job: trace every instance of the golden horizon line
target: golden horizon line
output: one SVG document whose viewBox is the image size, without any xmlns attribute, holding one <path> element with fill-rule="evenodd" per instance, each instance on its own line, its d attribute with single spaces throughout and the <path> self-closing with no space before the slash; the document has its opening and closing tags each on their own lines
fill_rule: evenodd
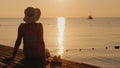
<svg viewBox="0 0 120 68">
<path fill-rule="evenodd" d="M 106 17 L 108 16 L 104 17 L 97 17 L 91 16 L 94 18 L 120 18 L 119 16 L 113 17 L 115 16 L 112 17 L 108 17 L 110 16 Z M 88 16 L 82 17 L 65 17 L 63 16 L 65 18 L 88 18 Z M 47 18 L 56 18 L 63 17 L 61 16 L 57 17 L 41 17 L 42 19 Z M 0 17 L 1 18 L 24 18 L 22 17 Z"/>
</svg>

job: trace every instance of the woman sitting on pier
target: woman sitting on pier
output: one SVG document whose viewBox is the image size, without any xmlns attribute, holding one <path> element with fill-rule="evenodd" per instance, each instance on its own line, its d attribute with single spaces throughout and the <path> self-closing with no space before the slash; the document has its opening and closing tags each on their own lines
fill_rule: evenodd
<svg viewBox="0 0 120 68">
<path fill-rule="evenodd" d="M 27 7 L 29 8 L 26 8 L 24 12 L 25 16 L 24 19 L 25 23 L 21 23 L 18 29 L 18 34 L 16 42 L 14 48 L 13 54 L 11 58 L 13 58 L 13 60 L 16 56 L 18 50 L 21 43 L 22 37 L 23 39 L 23 46 L 24 58 L 28 60 L 39 60 L 43 63 L 46 63 L 46 56 L 45 49 L 45 45 L 43 37 L 43 27 L 41 23 L 37 23 L 36 21 L 38 21 L 41 15 L 41 13 L 40 9 L 31 7 Z"/>
</svg>

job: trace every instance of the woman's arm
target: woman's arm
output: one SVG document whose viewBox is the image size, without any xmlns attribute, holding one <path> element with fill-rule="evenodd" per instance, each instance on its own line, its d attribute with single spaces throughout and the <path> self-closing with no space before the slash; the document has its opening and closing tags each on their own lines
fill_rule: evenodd
<svg viewBox="0 0 120 68">
<path fill-rule="evenodd" d="M 43 25 L 41 23 L 37 23 L 39 24 L 39 26 L 38 30 L 39 28 L 38 32 L 39 36 L 38 34 L 39 38 L 38 37 L 39 41 L 39 42 L 45 45 L 44 40 L 43 29 Z"/>
<path fill-rule="evenodd" d="M 14 50 L 12 56 L 13 60 L 15 58 L 18 50 L 21 43 L 22 37 L 22 25 L 21 23 L 18 29 L 18 33 L 17 38 L 15 43 Z"/>
</svg>

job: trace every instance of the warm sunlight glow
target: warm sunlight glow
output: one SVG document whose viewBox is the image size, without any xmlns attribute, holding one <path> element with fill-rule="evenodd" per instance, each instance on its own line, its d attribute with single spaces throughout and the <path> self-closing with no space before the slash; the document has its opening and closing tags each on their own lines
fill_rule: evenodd
<svg viewBox="0 0 120 68">
<path fill-rule="evenodd" d="M 64 38 L 64 31 L 65 19 L 64 17 L 60 17 L 57 19 L 58 23 L 58 46 L 59 44 L 58 49 L 58 54 L 61 55 L 63 54 L 64 48 L 63 44 Z"/>
<path fill-rule="evenodd" d="M 66 0 L 56 0 L 59 2 L 64 2 Z"/>
</svg>

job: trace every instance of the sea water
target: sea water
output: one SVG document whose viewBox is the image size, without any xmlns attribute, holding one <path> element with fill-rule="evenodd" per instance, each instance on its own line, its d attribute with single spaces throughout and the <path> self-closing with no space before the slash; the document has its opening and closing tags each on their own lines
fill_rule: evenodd
<svg viewBox="0 0 120 68">
<path fill-rule="evenodd" d="M 106 68 L 120 68 L 119 64 L 120 62 L 120 49 L 117 50 L 113 47 L 117 45 L 120 46 L 120 18 L 95 18 L 91 20 L 86 18 L 66 18 L 60 17 L 58 18 L 42 18 L 37 22 L 41 22 L 43 24 L 44 34 L 44 39 L 46 47 L 47 48 L 49 49 L 52 55 L 61 55 L 62 57 L 63 58 L 77 62 L 86 63 L 99 66 Z M 5 45 L 14 47 L 14 44 L 16 40 L 18 27 L 20 24 L 25 22 L 21 19 L 23 18 L 0 18 L 0 44 L 4 44 Z M 23 43 L 22 43 L 20 47 L 22 50 Z M 105 48 L 107 47 L 108 49 Z M 111 65 L 112 63 L 112 67 Z"/>
</svg>

